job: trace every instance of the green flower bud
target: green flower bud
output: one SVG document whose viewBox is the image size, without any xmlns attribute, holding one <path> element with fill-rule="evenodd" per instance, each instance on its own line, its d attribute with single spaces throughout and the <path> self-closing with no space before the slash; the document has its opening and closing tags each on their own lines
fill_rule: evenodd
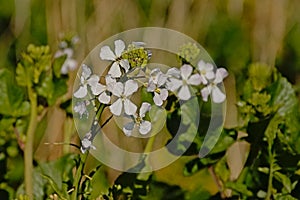
<svg viewBox="0 0 300 200">
<path fill-rule="evenodd" d="M 184 63 L 190 63 L 194 60 L 196 59 L 200 52 L 200 50 L 196 44 L 190 42 L 183 45 L 179 48 L 178 57 L 179 60 Z"/>
</svg>

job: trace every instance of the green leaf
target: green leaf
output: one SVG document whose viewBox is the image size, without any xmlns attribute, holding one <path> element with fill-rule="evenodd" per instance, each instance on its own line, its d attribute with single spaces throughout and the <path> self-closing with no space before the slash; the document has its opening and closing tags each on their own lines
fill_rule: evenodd
<svg viewBox="0 0 300 200">
<path fill-rule="evenodd" d="M 54 180 L 49 176 L 45 175 L 42 174 L 41 176 L 47 180 L 50 185 L 53 189 L 60 199 L 65 200 L 67 200 L 66 196 L 63 193 L 58 187 Z"/>
<path fill-rule="evenodd" d="M 217 142 L 213 148 L 210 153 L 212 154 L 219 153 L 225 151 L 236 141 L 237 135 L 237 131 L 233 129 L 223 129 L 223 130 L 219 137 Z"/>
<path fill-rule="evenodd" d="M 70 154 L 63 157 L 57 160 L 49 162 L 43 162 L 39 163 L 40 169 L 41 167 L 41 172 L 43 176 L 50 184 L 53 189 L 53 190 L 59 192 L 63 197 L 67 196 L 67 185 L 63 183 L 72 180 L 72 177 L 68 177 L 73 175 L 71 174 L 70 173 L 75 165 L 76 163 L 72 160 L 78 156 Z"/>
<path fill-rule="evenodd" d="M 227 182 L 229 179 L 230 175 L 230 171 L 227 165 L 226 159 L 224 156 L 222 159 L 217 162 L 214 168 L 215 172 L 217 175 L 222 181 L 223 182 Z"/>
<path fill-rule="evenodd" d="M 7 70 L 6 69 L 2 69 L 1 71 L 0 69 L 0 91 L 1 95 L 0 102 L 0 114 L 16 117 L 24 116 L 29 114 L 30 106 L 29 107 L 29 102 L 25 101 L 24 100 L 24 90 L 16 85 L 13 80 L 14 79 L 12 74 Z"/>
<path fill-rule="evenodd" d="M 23 87 L 27 86 L 28 82 L 30 81 L 30 77 L 27 74 L 24 67 L 21 63 L 18 63 L 16 70 L 16 80 L 18 85 L 21 86 L 25 86 Z"/>
<path fill-rule="evenodd" d="M 51 98 L 48 99 L 48 102 L 50 106 L 55 104 L 58 98 L 62 96 L 67 93 L 68 87 L 66 81 L 68 81 L 64 78 L 61 78 L 57 79 L 53 79 L 52 82 L 54 84 L 53 87 L 53 92 Z"/>
<path fill-rule="evenodd" d="M 198 102 L 196 98 L 192 98 L 192 99 L 186 102 L 182 103 L 181 102 L 180 109 L 174 111 L 168 114 L 167 123 L 167 127 L 171 134 L 174 137 L 167 147 L 170 152 L 176 155 L 182 154 L 187 151 L 189 147 L 193 142 L 194 138 L 197 136 L 197 132 L 199 119 L 199 107 Z"/>
<path fill-rule="evenodd" d="M 278 193 L 280 194 L 275 194 L 274 196 L 274 200 L 297 200 L 299 199 L 295 198 L 289 194 L 284 194 Z"/>
<path fill-rule="evenodd" d="M 2 118 L 0 121 L 0 132 L 3 131 L 7 130 L 13 126 L 13 124 L 16 120 L 13 118 Z"/>
<path fill-rule="evenodd" d="M 215 154 L 208 157 L 200 158 L 196 158 L 190 161 L 185 164 L 183 172 L 184 176 L 190 176 L 198 172 L 202 169 L 206 167 L 210 166 L 216 163 L 221 159 L 219 158 L 225 155 L 223 154 Z"/>
<path fill-rule="evenodd" d="M 165 109 L 163 109 L 160 107 L 156 106 L 152 106 L 149 112 L 149 118 L 150 116 L 152 126 L 151 131 L 150 133 L 154 133 L 155 134 L 160 131 L 164 127 L 166 120 L 166 114 L 167 116 Z"/>
<path fill-rule="evenodd" d="M 286 127 L 282 130 L 282 136 L 280 132 L 277 133 L 282 137 L 278 139 L 280 139 L 284 136 L 283 142 L 294 149 L 298 148 L 297 149 L 300 153 L 300 149 L 298 143 L 300 139 L 298 132 L 300 128 L 300 124 L 299 105 L 298 99 L 292 86 L 287 80 L 279 74 L 277 80 L 268 88 L 267 88 L 272 97 L 271 101 L 271 105 L 278 109 L 270 123 L 274 132 L 276 128 L 279 130 L 281 130 L 276 126 L 283 125 Z"/>
<path fill-rule="evenodd" d="M 291 181 L 286 175 L 281 173 L 277 171 L 277 172 L 274 173 L 274 175 L 275 179 L 276 179 L 283 184 L 283 187 L 282 192 L 285 193 L 291 193 L 293 189 L 293 187 Z"/>
<path fill-rule="evenodd" d="M 270 171 L 268 167 L 258 167 L 258 171 L 259 171 L 265 174 L 269 174 L 269 170 Z"/>
<path fill-rule="evenodd" d="M 54 87 L 53 84 L 54 84 L 52 80 L 52 76 L 45 73 L 46 74 L 42 74 L 41 79 L 40 85 L 37 86 L 36 89 L 38 95 L 46 98 L 47 99 L 51 99 L 53 94 Z"/>
<path fill-rule="evenodd" d="M 62 55 L 62 56 L 55 58 L 53 62 L 53 70 L 55 77 L 60 78 L 61 76 L 61 70 L 62 66 L 64 63 L 67 57 L 67 55 Z"/>
<path fill-rule="evenodd" d="M 252 197 L 253 195 L 252 191 L 248 190 L 247 186 L 241 183 L 233 182 L 226 182 L 225 185 L 225 187 L 231 189 L 248 197 Z"/>
<path fill-rule="evenodd" d="M 107 176 L 104 168 L 102 166 L 100 169 L 96 170 L 95 174 L 92 176 L 91 185 L 92 183 L 92 188 L 94 188 L 91 193 L 90 199 L 95 199 L 101 195 L 108 194 L 109 189 L 110 185 L 109 184 L 106 176 Z"/>
</svg>

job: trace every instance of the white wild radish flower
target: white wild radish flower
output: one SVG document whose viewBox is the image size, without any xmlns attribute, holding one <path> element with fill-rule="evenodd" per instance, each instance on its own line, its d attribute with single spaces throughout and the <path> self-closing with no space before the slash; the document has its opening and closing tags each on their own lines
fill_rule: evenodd
<svg viewBox="0 0 300 200">
<path fill-rule="evenodd" d="M 151 128 L 151 122 L 144 120 L 145 114 L 150 110 L 151 106 L 149 103 L 143 102 L 141 106 L 138 115 L 136 112 L 133 116 L 132 114 L 133 119 L 134 120 L 126 124 L 125 125 L 123 128 L 123 132 L 124 132 L 126 136 L 131 136 L 132 132 L 135 128 L 138 128 L 139 133 L 143 135 L 145 135 L 150 132 Z"/>
<path fill-rule="evenodd" d="M 119 98 L 117 98 L 117 99 L 109 108 L 113 115 L 120 116 L 122 112 L 122 111 L 124 107 L 125 114 L 129 115 L 133 115 L 136 111 L 137 110 L 137 106 L 133 103 L 132 103 L 128 97 L 138 90 L 138 86 L 137 82 L 132 80 L 129 80 L 125 82 L 125 84 L 118 82 L 114 85 L 112 92 L 112 94 Z"/>
<path fill-rule="evenodd" d="M 97 75 L 93 74 L 93 76 L 91 70 L 87 65 L 83 64 L 82 69 L 82 73 L 80 79 L 81 84 L 79 88 L 74 94 L 75 97 L 78 98 L 83 98 L 87 95 L 88 91 L 88 86 L 89 86 L 91 90 L 93 95 L 98 95 L 102 92 L 103 92 L 105 88 L 104 87 L 103 85 L 99 83 L 100 78 Z"/>
<path fill-rule="evenodd" d="M 199 72 L 201 77 L 201 82 L 205 85 L 209 83 L 207 82 L 215 77 L 214 68 L 212 64 L 210 63 L 206 63 L 202 60 L 201 59 L 198 63 L 197 68 Z"/>
<path fill-rule="evenodd" d="M 113 61 L 112 65 L 109 70 L 108 73 L 109 74 L 113 77 L 116 78 L 116 77 L 120 77 L 122 74 L 120 67 L 122 67 L 127 73 L 130 67 L 128 60 L 124 59 L 121 58 L 122 52 L 124 52 L 125 48 L 125 43 L 121 40 L 117 40 L 114 42 L 115 46 L 115 52 L 113 52 L 109 46 L 103 46 L 100 50 L 100 57 L 102 60 L 106 60 Z"/>
<path fill-rule="evenodd" d="M 226 95 L 223 93 L 222 92 L 218 86 L 219 83 L 222 83 L 223 79 L 228 75 L 228 72 L 223 68 L 218 68 L 215 75 L 215 79 L 210 82 L 206 87 L 201 90 L 201 94 L 203 98 L 204 102 L 208 100 L 208 96 L 211 95 L 212 101 L 215 103 L 221 103 L 226 100 Z"/>
<path fill-rule="evenodd" d="M 192 66 L 185 64 L 178 71 L 174 69 L 170 69 L 168 72 L 168 74 L 172 74 L 177 76 L 172 76 L 169 78 L 168 87 L 172 92 L 177 92 L 177 95 L 179 99 L 183 100 L 187 100 L 191 98 L 191 92 L 189 87 L 193 85 L 194 86 L 196 86 L 200 84 L 201 82 L 201 78 L 199 74 L 192 74 L 193 70 Z M 178 76 L 179 73 L 179 78 Z"/>
<path fill-rule="evenodd" d="M 165 86 L 167 79 L 167 75 L 163 74 L 158 68 L 156 68 L 151 71 L 149 80 L 147 88 L 148 93 L 149 92 L 153 92 L 154 94 L 153 100 L 154 102 L 157 106 L 161 106 L 168 96 L 168 91 L 165 87 Z"/>
<path fill-rule="evenodd" d="M 106 85 L 103 85 L 103 90 L 98 97 L 99 102 L 104 104 L 108 104 L 110 102 L 111 98 L 111 94 L 113 90 L 114 85 L 116 84 L 116 80 L 111 77 L 110 75 L 106 75 L 105 78 Z"/>
<path fill-rule="evenodd" d="M 88 118 L 89 113 L 87 109 L 87 106 L 91 103 L 87 100 L 83 101 L 77 102 L 75 106 L 74 107 L 74 112 L 78 113 L 80 115 L 80 119 L 84 116 L 82 115 L 86 115 Z"/>
<path fill-rule="evenodd" d="M 65 75 L 70 71 L 72 71 L 76 69 L 77 67 L 77 62 L 74 58 L 73 60 L 73 49 L 69 48 L 64 48 L 66 49 L 59 50 L 55 53 L 54 57 L 57 58 L 66 55 L 66 58 L 61 68 L 61 74 Z"/>
</svg>

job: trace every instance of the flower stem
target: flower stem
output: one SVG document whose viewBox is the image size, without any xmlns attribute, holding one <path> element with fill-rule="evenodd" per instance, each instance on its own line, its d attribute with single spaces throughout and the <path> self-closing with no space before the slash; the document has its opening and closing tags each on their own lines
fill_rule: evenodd
<svg viewBox="0 0 300 200">
<path fill-rule="evenodd" d="M 144 150 L 144 153 L 148 153 L 151 152 L 155 139 L 155 136 L 151 136 L 153 137 L 150 137 L 148 141 Z"/>
<path fill-rule="evenodd" d="M 268 187 L 267 194 L 265 199 L 268 200 L 270 200 L 271 199 L 273 186 L 272 184 L 274 168 L 274 159 L 272 151 L 272 150 L 269 146 L 268 150 L 270 162 L 269 176 L 268 183 Z"/>
<path fill-rule="evenodd" d="M 88 154 L 88 152 L 84 153 L 86 154 L 80 154 L 80 159 L 79 163 L 80 162 L 74 178 L 73 187 L 74 185 L 74 191 L 72 192 L 71 199 L 73 200 L 77 200 L 78 198 L 78 191 L 80 187 L 80 183 L 83 175 L 84 174 L 83 172 L 85 164 Z"/>
<path fill-rule="evenodd" d="M 33 198 L 33 182 L 32 178 L 33 172 L 33 144 L 34 136 L 37 124 L 37 94 L 33 91 L 31 87 L 28 87 L 28 93 L 31 107 L 30 116 L 29 126 L 28 127 L 26 137 L 26 143 L 24 152 L 25 172 L 25 190 L 30 200 L 34 199 Z"/>
</svg>

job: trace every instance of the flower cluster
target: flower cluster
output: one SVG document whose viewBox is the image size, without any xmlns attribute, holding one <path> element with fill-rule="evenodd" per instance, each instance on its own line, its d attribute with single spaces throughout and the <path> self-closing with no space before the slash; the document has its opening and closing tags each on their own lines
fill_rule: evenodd
<svg viewBox="0 0 300 200">
<path fill-rule="evenodd" d="M 64 75 L 68 74 L 69 71 L 72 71 L 76 69 L 77 67 L 77 62 L 74 58 L 74 46 L 78 43 L 79 39 L 78 36 L 73 36 L 69 37 L 66 37 L 60 42 L 59 47 L 60 49 L 57 51 L 56 52 L 54 56 L 55 58 L 64 57 L 64 61 L 61 68 L 61 72 L 60 73 Z"/>
<path fill-rule="evenodd" d="M 106 105 L 114 116 L 123 116 L 131 121 L 123 125 L 122 130 L 126 136 L 131 136 L 134 130 L 137 130 L 141 135 L 145 135 L 151 132 L 152 124 L 147 115 L 152 106 L 156 106 L 163 107 L 168 99 L 169 95 L 176 95 L 179 100 L 186 101 L 196 96 L 202 96 L 203 101 L 207 101 L 210 95 L 213 103 L 221 103 L 225 101 L 226 97 L 219 87 L 223 80 L 228 74 L 224 68 L 214 69 L 213 65 L 202 60 L 198 62 L 197 67 L 190 64 L 184 64 L 178 68 L 177 67 L 169 68 L 165 73 L 159 68 L 150 69 L 147 64 L 151 57 L 151 52 L 145 49 L 145 43 L 141 42 L 134 42 L 126 47 L 125 43 L 121 40 L 114 41 L 114 51 L 108 46 L 101 47 L 99 55 L 101 60 L 110 62 L 108 72 L 101 80 L 99 75 L 93 74 L 91 68 L 85 64 L 82 65 L 82 71 L 80 77 L 80 87 L 74 92 L 74 96 L 78 99 L 82 99 L 82 101 L 78 101 L 74 107 L 74 111 L 82 118 L 85 114 L 88 118 L 87 106 L 90 104 L 88 99 L 99 101 L 97 105 Z M 138 102 L 134 101 L 133 95 L 139 91 L 139 87 L 144 87 L 146 91 L 152 94 L 153 98 L 152 102 Z M 91 137 L 89 132 L 89 136 L 84 137 L 83 144 L 85 150 L 93 147 L 91 141 L 86 141 Z"/>
</svg>

